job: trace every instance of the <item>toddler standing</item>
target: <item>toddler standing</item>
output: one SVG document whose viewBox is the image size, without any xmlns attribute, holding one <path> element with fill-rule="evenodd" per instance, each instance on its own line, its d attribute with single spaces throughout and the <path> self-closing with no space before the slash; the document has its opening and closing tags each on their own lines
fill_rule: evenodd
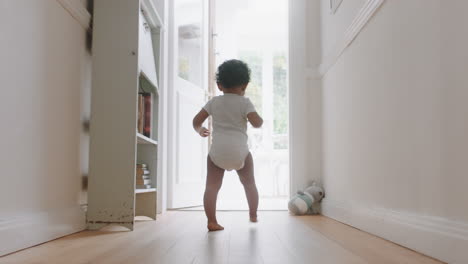
<svg viewBox="0 0 468 264">
<path fill-rule="evenodd" d="M 193 128 L 203 137 L 210 136 L 210 131 L 201 125 L 211 114 L 213 123 L 212 143 L 207 160 L 207 176 L 204 197 L 204 207 L 208 222 L 207 228 L 211 231 L 216 231 L 225 229 L 216 220 L 216 204 L 218 192 L 221 187 L 225 170 L 236 170 L 245 190 L 249 208 L 250 221 L 257 222 L 258 194 L 255 182 L 253 160 L 247 144 L 247 121 L 251 123 L 253 127 L 258 128 L 262 126 L 263 120 L 256 111 L 252 103 L 244 94 L 250 79 L 250 70 L 245 62 L 238 60 L 229 60 L 220 65 L 216 74 L 216 79 L 219 90 L 223 92 L 223 95 L 212 98 L 193 119 Z"/>
</svg>

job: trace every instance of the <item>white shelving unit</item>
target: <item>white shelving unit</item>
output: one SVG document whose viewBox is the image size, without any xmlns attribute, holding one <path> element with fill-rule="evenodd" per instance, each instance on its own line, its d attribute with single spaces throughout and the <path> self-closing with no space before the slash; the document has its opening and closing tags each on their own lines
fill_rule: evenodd
<svg viewBox="0 0 468 264">
<path fill-rule="evenodd" d="M 89 229 L 94 230 L 110 224 L 118 224 L 133 230 L 135 216 L 145 216 L 156 219 L 157 207 L 157 196 L 158 170 L 158 140 L 160 105 L 159 82 L 161 60 L 161 45 L 164 35 L 160 33 L 164 26 L 161 19 L 165 0 L 95 0 L 93 27 L 93 58 L 92 111 L 90 128 L 91 136 L 87 223 Z M 137 132 L 138 108 L 138 93 L 143 90 L 152 94 L 151 125 L 151 132 L 146 136 Z M 152 187 L 147 189 L 136 189 L 135 177 L 137 163 L 147 164 Z"/>
<path fill-rule="evenodd" d="M 154 140 L 143 135 L 139 133 L 137 133 L 137 143 L 140 144 L 149 144 L 156 145 L 158 144 L 157 141 Z"/>
<path fill-rule="evenodd" d="M 136 189 L 136 193 L 138 194 L 143 193 L 149 193 L 156 192 L 156 188 L 151 188 L 147 189 Z"/>
</svg>

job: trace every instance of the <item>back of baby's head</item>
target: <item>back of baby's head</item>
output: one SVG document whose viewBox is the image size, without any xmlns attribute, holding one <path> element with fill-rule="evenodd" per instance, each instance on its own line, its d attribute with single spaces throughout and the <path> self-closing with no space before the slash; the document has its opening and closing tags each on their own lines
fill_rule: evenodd
<svg viewBox="0 0 468 264">
<path fill-rule="evenodd" d="M 250 82 L 250 75 L 251 71 L 247 64 L 241 60 L 237 60 L 233 59 L 234 60 L 228 60 L 221 64 L 218 68 L 216 75 L 216 79 L 217 83 L 228 89 L 231 88 L 235 88 L 239 86 L 246 85 Z"/>
</svg>

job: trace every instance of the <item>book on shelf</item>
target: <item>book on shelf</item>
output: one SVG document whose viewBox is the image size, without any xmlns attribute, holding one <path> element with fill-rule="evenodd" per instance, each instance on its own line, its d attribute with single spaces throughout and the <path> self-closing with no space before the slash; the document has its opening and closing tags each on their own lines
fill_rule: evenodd
<svg viewBox="0 0 468 264">
<path fill-rule="evenodd" d="M 143 119 L 143 135 L 147 137 L 151 137 L 151 128 L 152 108 L 152 94 L 150 93 L 142 93 L 143 99 L 144 110 Z"/>
<path fill-rule="evenodd" d="M 136 179 L 136 184 L 139 185 L 151 185 L 151 179 Z"/>
<path fill-rule="evenodd" d="M 143 121 L 144 111 L 143 96 L 142 94 L 138 94 L 138 118 L 137 129 L 138 133 L 142 134 L 143 132 Z"/>
<path fill-rule="evenodd" d="M 147 164 L 141 163 L 140 163 L 135 166 L 138 168 L 147 168 Z"/>
<path fill-rule="evenodd" d="M 146 189 L 151 188 L 151 183 L 150 172 L 148 169 L 148 168 L 147 164 L 141 163 L 136 165 L 136 178 L 135 176 L 136 188 L 139 189 Z"/>
<path fill-rule="evenodd" d="M 142 102 L 141 102 L 143 114 L 141 119 L 142 121 L 142 134 L 147 137 L 151 138 L 153 111 L 153 99 L 158 96 L 158 91 L 155 83 L 152 83 L 148 78 L 146 74 L 141 70 L 139 78 L 139 93 L 142 97 Z"/>
<path fill-rule="evenodd" d="M 151 172 L 147 169 L 141 168 L 137 168 L 136 171 L 136 175 L 138 176 L 149 175 L 150 173 Z"/>
</svg>

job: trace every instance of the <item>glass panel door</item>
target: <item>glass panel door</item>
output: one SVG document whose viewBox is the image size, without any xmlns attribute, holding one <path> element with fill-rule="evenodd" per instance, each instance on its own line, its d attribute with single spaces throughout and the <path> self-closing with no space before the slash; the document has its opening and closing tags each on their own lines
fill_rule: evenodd
<svg viewBox="0 0 468 264">
<path fill-rule="evenodd" d="M 207 95 L 208 65 L 207 52 L 208 48 L 207 33 L 207 21 L 205 17 L 207 6 L 207 0 L 172 0 L 171 4 L 172 12 L 172 21 L 170 25 L 171 43 L 170 49 L 173 64 L 171 68 L 172 83 L 170 91 L 171 95 L 171 101 L 174 105 L 172 133 L 175 146 L 172 156 L 175 160 L 173 168 L 174 174 L 169 185 L 168 208 L 176 208 L 201 205 L 202 201 L 206 174 L 206 160 L 208 147 L 207 140 L 199 136 L 192 128 L 192 119 L 205 104 Z"/>
<path fill-rule="evenodd" d="M 175 20 L 178 43 L 177 45 L 178 51 L 178 76 L 183 79 L 201 88 L 202 84 L 203 66 L 202 68 L 203 44 L 203 40 L 202 36 L 203 32 L 203 0 L 175 0 Z"/>
</svg>

